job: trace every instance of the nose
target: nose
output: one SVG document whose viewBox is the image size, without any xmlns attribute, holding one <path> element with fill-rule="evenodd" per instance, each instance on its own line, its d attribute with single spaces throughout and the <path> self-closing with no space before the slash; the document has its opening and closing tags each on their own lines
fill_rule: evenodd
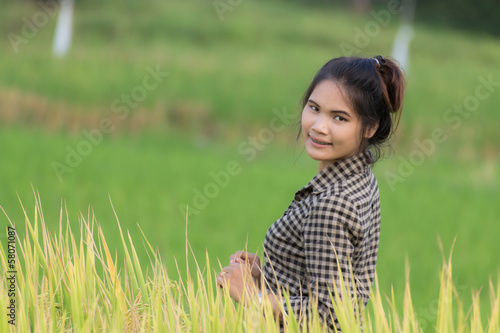
<svg viewBox="0 0 500 333">
<path fill-rule="evenodd" d="M 319 114 L 316 118 L 311 129 L 315 132 L 319 134 L 327 134 L 327 126 L 325 117 L 323 115 Z"/>
</svg>

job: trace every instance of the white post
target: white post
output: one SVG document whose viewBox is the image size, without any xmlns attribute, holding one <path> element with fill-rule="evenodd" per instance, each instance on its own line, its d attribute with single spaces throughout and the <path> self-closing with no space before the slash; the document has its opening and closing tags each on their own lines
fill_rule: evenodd
<svg viewBox="0 0 500 333">
<path fill-rule="evenodd" d="M 398 61 L 406 72 L 408 75 L 409 71 L 409 49 L 411 40 L 413 37 L 413 25 L 416 0 L 403 0 L 401 3 L 402 8 L 401 19 L 401 24 L 393 43 L 392 53 L 392 57 Z"/>
<path fill-rule="evenodd" d="M 56 28 L 55 33 L 53 47 L 53 52 L 54 56 L 58 57 L 62 57 L 66 55 L 71 45 L 72 34 L 73 16 L 74 0 L 62 0 Z"/>
<path fill-rule="evenodd" d="M 392 57 L 398 61 L 401 65 L 407 74 L 409 71 L 409 48 L 411 40 L 413 37 L 413 26 L 406 24 L 402 24 L 399 29 L 397 34 L 394 40 L 392 51 Z"/>
</svg>

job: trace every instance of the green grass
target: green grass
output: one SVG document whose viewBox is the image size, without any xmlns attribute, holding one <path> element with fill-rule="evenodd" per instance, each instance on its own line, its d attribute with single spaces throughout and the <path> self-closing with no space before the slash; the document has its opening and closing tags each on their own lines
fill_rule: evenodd
<svg viewBox="0 0 500 333">
<path fill-rule="evenodd" d="M 50 53 L 55 18 L 15 54 L 7 38 L 1 39 L 0 64 L 0 154 L 0 204 L 16 224 L 24 222 L 24 214 L 19 207 L 18 195 L 30 214 L 34 205 L 33 190 L 41 192 L 48 229 L 56 229 L 62 201 L 72 221 L 77 221 L 80 210 L 86 217 L 90 208 L 102 225 L 104 235 L 118 235 L 111 206 L 112 201 L 123 227 L 138 236 L 140 226 L 150 243 L 157 247 L 169 272 L 176 270 L 174 257 L 183 262 L 186 218 L 178 206 L 193 205 L 194 191 L 213 181 L 209 173 L 224 170 L 230 160 L 236 160 L 242 169 L 198 215 L 189 216 L 188 235 L 202 266 L 206 249 L 213 267 L 248 242 L 248 249 L 261 250 L 266 229 L 284 212 L 295 192 L 314 176 L 317 166 L 301 150 L 300 142 L 294 147 L 296 129 L 291 124 L 249 162 L 238 150 L 239 145 L 269 126 L 275 109 L 298 113 L 299 100 L 320 64 L 340 54 L 340 42 L 353 43 L 355 26 L 361 29 L 373 18 L 276 2 L 244 1 L 220 21 L 211 2 L 189 1 L 127 1 L 118 7 L 112 2 L 79 4 L 76 11 L 75 38 L 71 53 L 63 60 L 53 59 Z M 394 148 L 396 153 L 389 159 L 379 161 L 374 170 L 380 186 L 382 210 L 382 232 L 377 270 L 382 294 L 390 294 L 392 284 L 397 299 L 404 294 L 405 256 L 411 263 L 410 277 L 416 312 L 430 323 L 436 320 L 435 302 L 440 283 L 438 273 L 442 263 L 437 237 L 442 240 L 445 252 L 449 252 L 456 236 L 453 261 L 455 284 L 462 287 L 459 295 L 467 304 L 472 298 L 469 291 L 487 287 L 489 277 L 497 275 L 499 267 L 495 256 L 500 250 L 496 237 L 499 233 L 499 131 L 500 89 L 496 88 L 456 129 L 443 118 L 446 111 L 475 93 L 479 76 L 500 80 L 497 39 L 417 26 L 412 44 L 411 63 L 404 111 Z M 124 126 L 106 137 L 79 166 L 59 180 L 51 164 L 66 159 L 66 146 L 76 147 L 82 139 L 82 124 L 73 129 L 68 125 L 56 125 L 63 104 L 65 120 L 74 114 L 96 114 L 98 119 L 110 116 L 112 102 L 142 83 L 147 67 L 158 66 L 170 74 L 124 121 Z M 415 140 L 427 140 L 435 128 L 442 128 L 448 137 L 415 171 L 392 189 L 386 178 L 387 172 L 397 172 L 401 158 L 407 159 L 417 147 Z M 18 2 L 8 4 L 0 14 L 0 34 L 20 33 L 23 23 L 19 17 L 31 17 L 38 8 Z M 388 54 L 397 29 L 396 18 L 363 48 L 363 55 Z M 131 131 L 140 116 L 163 114 L 161 121 Z M 120 240 L 113 236 L 108 239 L 109 250 L 123 256 Z M 136 248 L 141 262 L 147 262 L 146 251 Z M 11 113 L 18 118 L 9 123 L 5 115 Z M 489 306 L 483 297 L 481 309 Z"/>
<path fill-rule="evenodd" d="M 330 58 L 341 55 L 341 42 L 354 44 L 356 36 L 355 27 L 363 30 L 372 17 L 363 17 L 336 10 L 331 12 L 318 9 L 304 10 L 303 6 L 271 2 L 245 2 L 226 14 L 224 21 L 220 22 L 212 3 L 196 1 L 147 1 L 138 3 L 128 2 L 116 8 L 114 4 L 82 5 L 76 11 L 74 44 L 70 55 L 62 61 L 52 58 L 50 51 L 55 20 L 51 20 L 16 55 L 7 39 L 2 40 L 4 52 L 0 53 L 0 84 L 38 93 L 53 99 L 69 100 L 76 105 L 96 106 L 108 111 L 111 103 L 123 93 L 127 93 L 144 78 L 146 66 L 159 66 L 171 76 L 140 105 L 150 108 L 162 104 L 168 114 L 180 103 L 201 102 L 215 119 L 229 123 L 236 121 L 267 122 L 271 108 L 286 106 L 294 109 L 317 68 Z M 414 126 L 418 124 L 425 128 L 442 121 L 443 112 L 474 92 L 478 76 L 493 75 L 498 83 L 498 42 L 485 36 L 471 36 L 417 26 L 412 44 L 411 65 L 404 123 Z M 500 94 L 496 93 L 481 104 L 479 112 L 467 120 L 473 127 L 478 125 L 485 130 L 476 134 L 481 143 L 499 138 L 492 124 L 499 119 L 494 107 L 500 103 Z M 389 54 L 397 28 L 396 17 L 362 49 L 362 55 Z M 16 5 L 11 5 L 3 13 L 6 27 L 2 34 L 9 32 L 21 33 L 22 24 L 15 13 L 22 12 Z M 24 12 L 36 11 L 36 6 Z"/>
</svg>

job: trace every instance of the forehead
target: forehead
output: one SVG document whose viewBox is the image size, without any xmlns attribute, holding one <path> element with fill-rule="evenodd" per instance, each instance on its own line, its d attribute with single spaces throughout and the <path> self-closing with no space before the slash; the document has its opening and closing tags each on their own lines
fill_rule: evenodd
<svg viewBox="0 0 500 333">
<path fill-rule="evenodd" d="M 323 108 L 326 108 L 330 110 L 342 110 L 354 115 L 354 113 L 347 98 L 347 93 L 343 89 L 340 84 L 334 81 L 330 80 L 323 80 L 316 85 L 309 98 L 313 100 L 317 103 Z"/>
</svg>

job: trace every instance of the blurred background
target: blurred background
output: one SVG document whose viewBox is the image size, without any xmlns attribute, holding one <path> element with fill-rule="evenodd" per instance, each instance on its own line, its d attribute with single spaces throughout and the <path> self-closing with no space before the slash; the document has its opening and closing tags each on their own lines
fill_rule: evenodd
<svg viewBox="0 0 500 333">
<path fill-rule="evenodd" d="M 268 227 L 284 212 L 296 192 L 317 173 L 317 164 L 303 152 L 302 142 L 296 140 L 301 98 L 316 71 L 333 56 L 395 56 L 407 70 L 407 88 L 404 111 L 392 147 L 373 169 L 379 183 L 382 209 L 382 230 L 377 268 L 382 292 L 389 294 L 393 286 L 397 300 L 403 297 L 406 257 L 411 265 L 410 280 L 422 326 L 435 320 L 442 256 L 448 257 L 453 247 L 453 267 L 458 291 L 465 299 L 499 274 L 500 196 L 499 185 L 500 137 L 500 6 L 497 1 L 477 0 L 443 1 L 417 0 L 405 1 L 359 0 L 327 1 L 233 0 L 57 1 L 2 0 L 0 15 L 0 204 L 23 237 L 24 221 L 21 201 L 31 219 L 34 215 L 35 192 L 40 194 L 46 223 L 54 232 L 58 228 L 61 210 L 75 232 L 79 232 L 79 218 L 97 218 L 110 245 L 122 256 L 113 205 L 122 228 L 130 232 L 145 266 L 149 260 L 142 245 L 141 229 L 151 244 L 159 249 L 172 277 L 177 276 L 176 259 L 182 276 L 185 272 L 185 231 L 200 265 L 204 266 L 206 250 L 213 268 L 226 263 L 230 254 L 247 246 L 249 251 L 261 253 L 263 240 Z M 1 225 L 9 223 L 2 215 Z"/>
</svg>

